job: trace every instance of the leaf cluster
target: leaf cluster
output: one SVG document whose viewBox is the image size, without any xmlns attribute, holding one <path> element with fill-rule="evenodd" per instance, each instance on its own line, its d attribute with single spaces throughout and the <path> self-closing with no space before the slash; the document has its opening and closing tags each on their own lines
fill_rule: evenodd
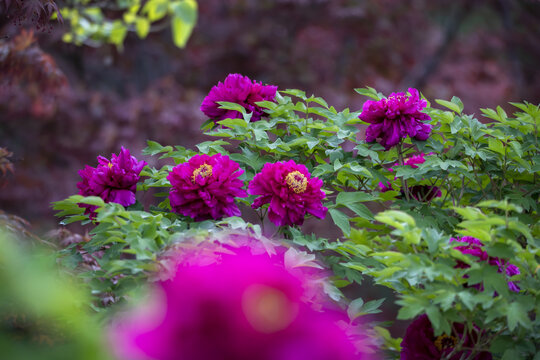
<svg viewBox="0 0 540 360">
<path fill-rule="evenodd" d="M 394 290 L 400 307 L 398 319 L 409 319 L 427 313 L 436 334 L 451 333 L 453 324 L 462 323 L 468 333 L 475 333 L 474 351 L 487 351 L 504 358 L 517 354 L 525 358 L 535 355 L 538 329 L 538 252 L 540 228 L 538 224 L 538 131 L 540 108 L 529 103 L 513 104 L 518 110 L 511 118 L 501 108 L 481 110 L 488 120 L 481 121 L 463 113 L 463 103 L 457 98 L 435 101 L 445 109 L 428 106 L 425 110 L 431 117 L 432 133 L 427 142 L 405 139 L 398 146 L 386 151 L 378 144 L 361 141 L 361 131 L 366 125 L 359 118 L 360 111 L 338 110 L 319 97 L 307 96 L 302 90 L 279 91 L 274 102 L 258 102 L 267 115 L 253 123 L 250 114 L 240 104 L 221 102 L 220 107 L 238 112 L 242 116 L 217 121 L 210 119 L 200 127 L 204 133 L 217 139 L 197 144 L 197 151 L 180 146 L 164 146 L 150 140 L 144 153 L 168 161 L 161 169 L 147 166 L 141 174 L 145 178 L 137 190 L 156 189 L 160 202 L 145 210 L 139 203 L 127 209 L 117 204 L 106 204 L 99 198 L 71 197 L 54 205 L 66 224 L 75 221 L 91 222 L 78 203 L 99 206 L 89 242 L 81 246 L 85 254 L 94 254 L 99 267 L 81 273 L 87 280 L 95 294 L 110 294 L 119 302 L 136 284 L 145 282 L 159 267 L 159 257 L 175 242 L 227 228 L 247 229 L 260 236 L 263 224 L 252 224 L 239 217 L 200 222 L 172 213 L 167 197 L 170 186 L 167 177 L 173 166 L 185 162 L 195 154 L 224 154 L 237 162 L 244 171 L 240 179 L 247 185 L 266 163 L 290 160 L 306 165 L 312 176 L 323 180 L 329 217 L 342 235 L 337 239 L 324 239 L 315 234 L 306 234 L 300 227 L 281 227 L 277 232 L 292 243 L 316 253 L 334 272 L 334 286 L 341 288 L 369 276 L 375 283 Z M 509 278 L 495 266 L 455 250 L 450 237 L 471 236 L 481 240 L 489 257 L 501 259 L 518 267 L 521 274 Z M 367 302 L 359 298 L 349 303 L 348 311 L 351 322 L 361 315 L 378 313 L 383 299 Z M 63 261 L 77 270 L 83 264 L 80 247 L 73 246 L 62 251 Z M 399 342 L 378 326 L 388 352 L 399 352 Z M 413 188 L 424 185 L 440 191 L 441 196 L 413 196 Z M 405 164 L 406 157 L 424 152 L 426 161 L 414 167 Z M 378 100 L 385 96 L 372 88 L 356 89 L 359 94 Z M 508 281 L 516 282 L 521 289 L 518 293 L 508 290 Z M 393 191 L 381 192 L 379 182 L 392 184 Z M 255 197 L 236 200 L 249 206 Z"/>
</svg>

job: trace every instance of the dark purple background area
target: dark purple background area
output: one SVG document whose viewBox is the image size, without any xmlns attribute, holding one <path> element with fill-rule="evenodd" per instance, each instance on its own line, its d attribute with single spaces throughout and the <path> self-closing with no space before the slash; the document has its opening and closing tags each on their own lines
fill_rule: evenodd
<svg viewBox="0 0 540 360">
<path fill-rule="evenodd" d="M 432 103 L 435 98 L 450 99 L 454 94 L 463 100 L 466 113 L 480 114 L 479 108 L 501 105 L 509 111 L 514 111 L 506 102 L 526 100 L 538 104 L 540 97 L 540 43 L 540 3 L 536 1 L 488 1 L 368 0 L 364 1 L 328 0 L 205 0 L 199 2 L 199 21 L 185 50 L 176 48 L 167 29 L 140 40 L 133 34 L 128 35 L 123 52 L 108 44 L 99 48 L 80 47 L 60 42 L 63 25 L 37 34 L 42 51 L 50 55 L 67 80 L 68 86 L 62 89 L 41 89 L 30 81 L 2 88 L 0 99 L 0 145 L 14 152 L 15 173 L 2 180 L 0 191 L 0 209 L 30 219 L 38 232 L 53 228 L 56 222 L 49 204 L 76 192 L 77 171 L 87 164 L 95 166 L 97 154 L 107 156 L 125 146 L 136 156 L 156 166 L 156 160 L 143 157 L 140 152 L 148 138 L 166 144 L 190 147 L 205 139 L 198 128 L 206 118 L 199 110 L 200 103 L 211 87 L 231 73 L 238 72 L 282 89 L 299 88 L 323 97 L 338 109 L 359 110 L 366 99 L 354 92 L 354 88 L 370 86 L 386 94 L 416 86 Z M 23 29 L 2 18 L 0 35 L 12 39 Z"/>
</svg>

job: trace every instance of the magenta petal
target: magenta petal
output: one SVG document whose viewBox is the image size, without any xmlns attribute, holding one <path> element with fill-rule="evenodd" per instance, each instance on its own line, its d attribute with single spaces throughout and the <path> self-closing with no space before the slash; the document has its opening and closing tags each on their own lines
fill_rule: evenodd
<svg viewBox="0 0 540 360">
<path fill-rule="evenodd" d="M 113 190 L 110 192 L 111 200 L 109 201 L 113 202 L 118 203 L 124 206 L 128 206 L 133 205 L 136 201 L 135 193 L 129 190 Z"/>
<path fill-rule="evenodd" d="M 260 120 L 264 113 L 263 109 L 256 105 L 256 102 L 263 101 L 270 101 L 275 102 L 275 97 L 277 90 L 277 86 L 264 85 L 239 74 L 229 74 L 223 83 L 220 82 L 212 88 L 201 104 L 200 110 L 210 118 L 217 120 L 222 120 L 228 118 L 242 118 L 241 113 L 231 110 L 221 109 L 218 102 L 230 102 L 242 105 L 247 111 L 252 113 L 251 122 Z"/>
<path fill-rule="evenodd" d="M 112 324 L 109 336 L 109 343 L 118 359 L 127 360 L 145 359 L 164 360 L 215 360 L 219 359 L 236 360 L 372 360 L 378 357 L 368 352 L 373 342 L 360 326 L 353 327 L 361 341 L 356 341 L 348 331 L 352 326 L 342 326 L 347 318 L 343 311 L 336 310 L 323 292 L 323 285 L 328 280 L 316 269 L 297 268 L 291 269 L 285 265 L 284 254 L 286 249 L 277 248 L 277 254 L 271 256 L 265 251 L 259 251 L 260 242 L 253 246 L 254 240 L 243 239 L 245 246 L 228 238 L 227 244 L 234 243 L 224 254 L 223 245 L 205 241 L 199 245 L 183 242 L 179 245 L 177 254 L 170 254 L 173 272 L 168 276 L 163 273 L 164 280 L 156 282 L 147 304 L 136 308 Z"/>
<path fill-rule="evenodd" d="M 302 224 L 307 213 L 319 218 L 325 218 L 328 209 L 322 205 L 322 201 L 325 197 L 324 193 L 321 189 L 323 185 L 322 181 L 317 178 L 312 178 L 306 166 L 302 164 L 297 164 L 292 160 L 282 162 L 272 163 L 265 164 L 260 173 L 256 174 L 248 187 L 248 193 L 260 196 L 255 199 L 252 207 L 257 208 L 270 202 L 268 216 L 270 221 L 277 226 L 289 225 L 289 226 Z"/>
<path fill-rule="evenodd" d="M 133 156 L 131 156 L 128 149 L 122 147 L 120 153 L 111 155 L 111 161 L 102 156 L 98 156 L 98 166 L 95 168 L 88 166 L 78 172 L 83 180 L 76 185 L 79 189 L 79 194 L 85 196 L 99 196 L 106 202 L 114 202 L 126 206 L 133 205 L 136 201 L 135 195 L 137 184 L 140 178 L 141 169 L 148 164 L 144 161 L 139 161 Z M 95 207 L 88 211 L 92 213 Z"/>
<path fill-rule="evenodd" d="M 431 125 L 424 123 L 424 121 L 429 121 L 430 117 L 421 111 L 428 105 L 425 100 L 420 99 L 419 92 L 415 89 L 409 88 L 409 96 L 403 93 L 393 93 L 388 98 L 377 101 L 370 100 L 365 103 L 359 118 L 370 124 L 366 130 L 366 141 L 371 142 L 380 139 L 379 142 L 387 150 L 396 145 L 407 136 L 416 138 L 418 140 L 425 140 L 429 137 L 431 130 Z"/>
<path fill-rule="evenodd" d="M 242 188 L 244 183 L 237 178 L 244 172 L 239 165 L 228 157 L 218 154 L 211 156 L 204 154 L 194 156 L 185 163 L 175 166 L 167 177 L 171 184 L 172 188 L 169 195 L 169 200 L 173 211 L 182 215 L 190 217 L 197 221 L 209 219 L 220 219 L 224 217 L 239 216 L 240 211 L 235 203 L 235 197 L 246 197 L 247 193 Z"/>
</svg>

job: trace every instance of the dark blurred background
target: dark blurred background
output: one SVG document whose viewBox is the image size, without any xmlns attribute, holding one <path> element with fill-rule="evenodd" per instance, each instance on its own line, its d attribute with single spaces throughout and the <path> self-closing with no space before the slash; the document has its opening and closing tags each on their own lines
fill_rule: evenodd
<svg viewBox="0 0 540 360">
<path fill-rule="evenodd" d="M 237 72 L 281 88 L 299 88 L 323 97 L 338 109 L 359 110 L 366 99 L 354 92 L 354 88 L 370 86 L 386 94 L 416 86 L 428 99 L 460 97 L 465 105 L 465 112 L 479 114 L 479 108 L 501 106 L 510 111 L 509 101 L 540 102 L 540 2 L 531 0 L 409 0 L 200 0 L 198 23 L 185 49 L 175 47 L 168 29 L 153 33 L 143 41 L 133 34 L 127 36 L 122 52 L 112 45 L 78 47 L 60 41 L 66 25 L 56 25 L 35 30 L 35 26 L 20 24 L 0 14 L 0 120 L 0 145 L 13 153 L 9 159 L 14 168 L 0 167 L 7 174 L 0 181 L 0 209 L 30 220 L 36 232 L 46 231 L 57 225 L 49 203 L 76 193 L 77 171 L 87 165 L 96 166 L 96 155 L 109 156 L 123 145 L 139 158 L 147 139 L 167 144 L 191 147 L 204 139 L 199 128 L 205 117 L 199 110 L 200 103 L 211 87 L 231 73 Z"/>
</svg>

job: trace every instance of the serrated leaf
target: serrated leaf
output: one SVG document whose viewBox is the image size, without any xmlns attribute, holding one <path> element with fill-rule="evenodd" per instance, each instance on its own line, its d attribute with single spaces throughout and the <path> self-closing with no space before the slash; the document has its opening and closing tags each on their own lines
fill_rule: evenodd
<svg viewBox="0 0 540 360">
<path fill-rule="evenodd" d="M 512 332 L 519 323 L 526 328 L 531 329 L 531 322 L 526 312 L 523 308 L 521 304 L 517 302 L 512 302 L 506 309 L 506 314 L 509 328 Z"/>
<path fill-rule="evenodd" d="M 334 222 L 342 231 L 345 236 L 350 236 L 350 232 L 351 230 L 348 216 L 342 212 L 336 209 L 330 209 L 329 212 Z"/>
<path fill-rule="evenodd" d="M 347 309 L 347 313 L 350 320 L 351 321 L 355 320 L 358 316 L 362 315 L 361 311 L 360 311 L 364 303 L 363 299 L 361 298 L 357 298 L 350 303 Z"/>
</svg>

